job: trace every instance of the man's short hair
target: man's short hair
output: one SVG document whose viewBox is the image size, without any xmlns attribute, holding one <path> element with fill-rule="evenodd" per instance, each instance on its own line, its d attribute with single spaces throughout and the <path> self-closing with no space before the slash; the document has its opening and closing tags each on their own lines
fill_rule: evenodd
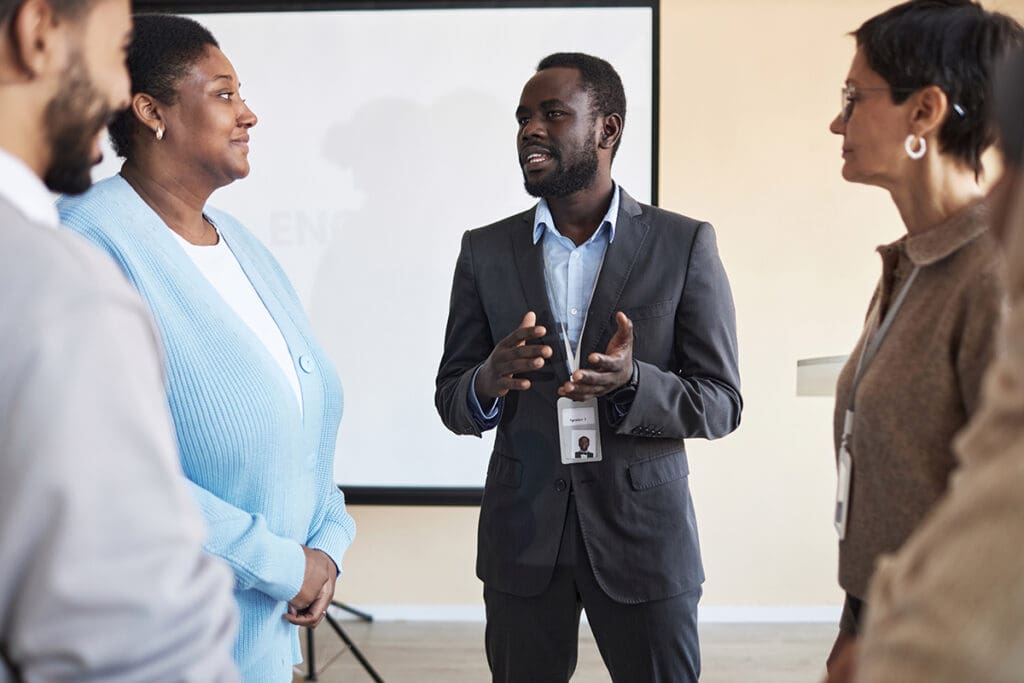
<svg viewBox="0 0 1024 683">
<path fill-rule="evenodd" d="M 995 65 L 1010 48 L 1024 44 L 1024 28 L 1015 20 L 1001 13 L 987 11 L 971 0 L 909 0 L 868 20 L 853 33 L 871 68 L 889 84 L 893 103 L 900 104 L 909 98 L 913 91 L 932 85 L 939 87 L 948 97 L 950 112 L 938 133 L 941 151 L 958 158 L 979 174 L 982 154 L 996 139 L 992 119 L 991 87 Z"/>
<path fill-rule="evenodd" d="M 594 116 L 606 116 L 612 114 L 619 114 L 624 124 L 626 115 L 626 99 L 622 82 L 612 65 L 603 59 L 582 53 L 554 53 L 541 60 L 537 67 L 537 72 L 551 68 L 573 68 L 579 72 L 583 83 L 591 98 Z M 613 150 L 613 157 L 621 141 L 621 135 Z"/>
<path fill-rule="evenodd" d="M 140 14 L 134 16 L 134 35 L 127 59 L 132 94 L 145 93 L 166 104 L 173 104 L 177 101 L 178 85 L 193 65 L 203 57 L 209 47 L 220 47 L 210 31 L 194 20 L 185 17 L 167 14 Z M 133 151 L 133 137 L 137 124 L 134 112 L 130 108 L 119 113 L 109 126 L 110 138 L 115 151 L 121 157 L 130 158 Z"/>
</svg>

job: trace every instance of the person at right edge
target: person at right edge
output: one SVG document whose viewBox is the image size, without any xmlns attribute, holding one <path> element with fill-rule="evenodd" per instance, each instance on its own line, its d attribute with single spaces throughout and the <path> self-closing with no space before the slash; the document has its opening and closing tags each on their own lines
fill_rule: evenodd
<svg viewBox="0 0 1024 683">
<path fill-rule="evenodd" d="M 643 683 L 697 681 L 701 670 L 696 615 L 703 579 L 684 438 L 720 438 L 738 427 L 741 411 L 734 305 L 711 225 L 636 202 L 611 177 L 612 160 L 622 137 L 626 105 L 622 81 L 608 62 L 582 53 L 557 53 L 544 58 L 523 89 L 516 113 L 518 157 L 527 192 L 541 200 L 534 208 L 464 235 L 455 271 L 445 343 L 437 379 L 436 406 L 446 426 L 455 433 L 477 435 L 497 426 L 480 512 L 477 572 L 483 582 L 487 617 L 486 652 L 494 681 L 543 683 L 569 680 L 575 668 L 580 612 L 585 609 L 603 659 L 614 681 Z M 591 457 L 577 459 L 574 452 L 584 432 Z"/>
<path fill-rule="evenodd" d="M 994 98 L 1000 145 L 1007 165 L 1003 177 L 989 194 L 993 231 L 1001 241 L 1007 266 L 1007 288 L 1011 306 L 1000 331 L 996 354 L 984 378 L 979 410 L 953 443 L 960 465 L 946 495 L 896 555 L 881 558 L 869 591 L 870 609 L 857 645 L 846 646 L 828 679 L 828 683 L 1015 683 L 1024 680 L 1024 560 L 1018 540 L 1024 535 L 1024 388 L 1024 128 L 1024 51 L 1018 49 L 997 73 Z"/>
<path fill-rule="evenodd" d="M 989 214 L 979 182 L 982 153 L 994 142 L 989 95 L 995 63 L 1024 37 L 1024 31 L 1015 20 L 965 0 L 912 0 L 870 19 L 854 32 L 857 48 L 843 92 L 842 109 L 829 128 L 842 138 L 843 178 L 889 190 L 907 231 L 903 238 L 879 248 L 883 272 L 870 303 L 863 332 L 837 382 L 834 428 L 838 481 L 834 524 L 839 534 L 839 582 L 846 595 L 839 632 L 827 663 L 831 670 L 838 652 L 859 633 L 868 605 L 863 602 L 879 556 L 897 551 L 945 492 L 956 463 L 950 441 L 978 409 L 981 377 L 992 356 L 1005 295 L 998 248 L 989 231 Z"/>
</svg>

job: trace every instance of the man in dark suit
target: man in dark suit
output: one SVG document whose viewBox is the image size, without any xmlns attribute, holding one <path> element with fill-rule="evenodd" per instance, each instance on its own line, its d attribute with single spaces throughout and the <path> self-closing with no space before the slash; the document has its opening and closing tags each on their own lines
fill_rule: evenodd
<svg viewBox="0 0 1024 683">
<path fill-rule="evenodd" d="M 527 191 L 541 199 L 535 208 L 464 235 L 455 273 L 444 350 L 437 379 L 436 406 L 446 426 L 455 433 L 476 435 L 497 426 L 480 515 L 477 572 L 483 582 L 487 614 L 486 650 L 494 681 L 567 681 L 575 668 L 580 610 L 585 608 L 604 661 L 615 681 L 696 681 L 700 671 L 696 615 L 703 577 L 683 439 L 721 437 L 738 427 L 741 409 L 733 301 L 710 225 L 636 202 L 612 181 L 611 166 L 625 123 L 625 97 L 620 79 L 609 63 L 587 55 L 559 53 L 545 58 L 524 88 L 517 111 L 519 159 Z M 567 424 L 593 430 L 600 459 L 573 461 Z"/>
</svg>

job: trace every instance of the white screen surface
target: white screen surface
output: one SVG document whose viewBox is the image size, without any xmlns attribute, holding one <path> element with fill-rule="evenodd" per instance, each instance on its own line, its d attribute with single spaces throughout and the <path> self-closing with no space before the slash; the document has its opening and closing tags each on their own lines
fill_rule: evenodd
<svg viewBox="0 0 1024 683">
<path fill-rule="evenodd" d="M 250 176 L 214 193 L 211 204 L 238 217 L 277 256 L 303 301 L 320 341 L 334 361 L 345 389 L 345 410 L 338 437 L 335 480 L 344 486 L 482 487 L 492 438 L 457 437 L 445 430 L 433 406 L 434 381 L 442 349 L 452 275 L 462 233 L 526 209 L 536 201 L 525 193 L 516 157 L 514 113 L 522 87 L 542 57 L 556 51 L 579 51 L 601 56 L 614 65 L 625 83 L 628 106 L 624 139 L 614 165 L 613 177 L 639 201 L 650 202 L 652 182 L 652 10 L 647 8 L 412 10 L 211 14 L 194 16 L 215 35 L 240 77 L 242 93 L 260 120 L 251 133 Z M 95 179 L 115 173 L 121 163 L 109 152 Z"/>
</svg>

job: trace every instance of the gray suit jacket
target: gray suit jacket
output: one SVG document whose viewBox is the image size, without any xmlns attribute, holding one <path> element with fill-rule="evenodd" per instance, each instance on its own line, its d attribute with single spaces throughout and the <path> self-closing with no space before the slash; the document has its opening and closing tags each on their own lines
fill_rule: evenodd
<svg viewBox="0 0 1024 683">
<path fill-rule="evenodd" d="M 73 233 L 30 222 L 0 195 L 0 540 L 0 683 L 23 680 L 59 682 L 238 681 L 238 673 L 230 657 L 237 623 L 230 570 L 201 549 L 206 530 L 182 473 L 167 405 L 157 338 L 146 307 L 111 260 Z"/>
<path fill-rule="evenodd" d="M 487 586 L 523 597 L 539 594 L 549 582 L 556 559 L 570 492 L 574 492 L 584 540 L 598 582 L 610 597 L 625 604 L 658 600 L 698 588 L 703 578 L 694 512 L 689 490 L 685 437 L 718 438 L 736 429 L 741 413 L 734 309 L 729 284 L 717 252 L 712 226 L 637 202 L 622 191 L 614 241 L 609 245 L 582 339 L 582 357 L 605 348 L 615 330 L 614 313 L 623 310 L 634 322 L 634 356 L 639 366 L 639 388 L 627 416 L 614 426 L 609 423 L 606 399 L 601 399 L 600 426 L 604 460 L 596 463 L 561 465 L 556 422 L 556 389 L 568 379 L 563 345 L 559 341 L 545 287 L 542 245 L 532 243 L 534 209 L 464 234 L 454 277 L 444 351 L 437 377 L 435 403 L 445 425 L 457 434 L 481 434 L 467 403 L 474 371 L 488 357 L 496 342 L 518 327 L 525 312 L 533 309 L 549 334 L 541 342 L 552 346 L 554 356 L 541 370 L 524 375 L 534 383 L 527 392 L 510 392 L 505 402 L 487 474 L 479 524 L 477 573 Z"/>
</svg>

